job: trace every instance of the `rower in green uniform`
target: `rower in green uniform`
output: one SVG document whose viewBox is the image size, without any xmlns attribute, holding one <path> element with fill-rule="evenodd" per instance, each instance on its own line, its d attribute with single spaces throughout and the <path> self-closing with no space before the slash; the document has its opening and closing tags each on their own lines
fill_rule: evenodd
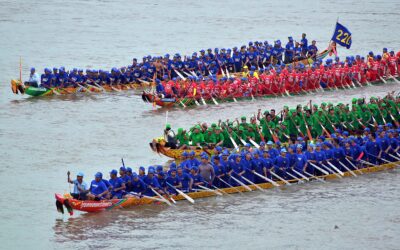
<svg viewBox="0 0 400 250">
<path fill-rule="evenodd" d="M 192 146 L 199 146 L 203 145 L 205 141 L 204 138 L 203 134 L 200 132 L 201 128 L 200 125 L 196 125 L 193 130 L 190 136 L 190 139 L 192 143 Z"/>
<path fill-rule="evenodd" d="M 178 128 L 176 138 L 180 146 L 179 150 L 180 149 L 185 149 L 189 144 L 189 137 L 186 132 L 187 131 L 182 128 Z"/>
</svg>

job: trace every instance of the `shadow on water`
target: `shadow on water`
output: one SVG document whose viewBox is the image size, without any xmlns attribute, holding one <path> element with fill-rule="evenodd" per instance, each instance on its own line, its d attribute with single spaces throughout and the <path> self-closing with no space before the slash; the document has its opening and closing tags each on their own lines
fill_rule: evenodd
<svg viewBox="0 0 400 250">
<path fill-rule="evenodd" d="M 155 217 L 169 209 L 168 206 L 164 205 L 152 204 L 154 205 L 147 205 L 125 209 L 119 209 L 110 211 L 106 211 L 98 213 L 78 213 L 77 217 L 70 217 L 67 213 L 62 216 L 62 218 L 57 218 L 53 228 L 55 237 L 55 241 L 60 242 L 71 241 L 88 239 L 95 232 L 99 230 L 103 230 L 107 231 L 108 228 L 113 228 L 119 225 L 121 225 L 132 230 L 141 226 L 143 222 Z"/>
</svg>

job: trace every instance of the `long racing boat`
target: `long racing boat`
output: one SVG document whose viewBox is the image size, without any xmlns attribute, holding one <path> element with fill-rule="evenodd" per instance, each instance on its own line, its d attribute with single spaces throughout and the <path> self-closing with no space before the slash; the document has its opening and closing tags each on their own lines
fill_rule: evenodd
<svg viewBox="0 0 400 250">
<path fill-rule="evenodd" d="M 143 91 L 142 96 L 142 101 L 150 103 L 154 105 L 165 108 L 174 107 L 181 107 L 185 108 L 189 106 L 216 105 L 220 103 L 230 102 L 247 101 L 253 101 L 256 99 L 264 99 L 281 97 L 298 96 L 311 94 L 316 92 L 311 91 L 307 91 L 291 92 L 287 91 L 284 93 L 264 94 L 266 95 L 259 94 L 242 96 L 229 96 L 227 97 L 207 96 L 186 97 L 180 98 L 177 97 L 167 98 L 162 97 L 154 93 L 147 91 Z M 385 84 L 390 81 L 398 82 L 399 76 L 388 78 L 375 81 L 364 84 L 355 84 L 351 86 L 333 88 L 315 89 L 315 91 L 332 91 L 343 90 L 352 88 L 356 88 L 365 87 L 369 85 L 381 85 Z"/>
<path fill-rule="evenodd" d="M 271 189 L 275 187 L 272 183 L 267 182 L 259 184 L 216 189 L 211 189 L 175 195 L 157 198 L 157 196 L 153 197 L 140 197 L 140 196 L 123 199 L 116 199 L 96 201 L 80 200 L 73 199 L 69 194 L 62 195 L 56 193 L 55 196 L 57 206 L 60 212 L 64 212 L 62 206 L 65 205 L 72 216 L 74 210 L 85 212 L 99 212 L 116 209 L 153 204 L 161 204 L 167 200 L 180 201 L 192 199 L 192 203 L 197 199 L 229 194 L 242 193 L 264 189 Z M 348 177 L 388 170 L 393 169 L 400 166 L 400 161 L 380 165 L 361 168 L 352 172 L 343 172 L 343 177 Z M 283 181 L 276 181 L 275 185 L 279 185 L 280 187 L 290 185 L 290 183 L 294 183 L 308 181 L 302 177 L 301 179 L 295 179 L 287 180 L 287 184 Z M 317 178 L 320 180 L 330 180 L 339 178 L 337 174 L 329 174 L 316 177 L 308 177 L 309 181 Z"/>
<path fill-rule="evenodd" d="M 116 92 L 120 92 L 130 90 L 143 90 L 143 89 L 151 86 L 151 83 L 147 82 L 142 82 L 141 84 L 135 83 L 124 84 L 110 85 L 100 85 L 96 86 L 89 84 L 78 84 L 80 85 L 75 87 L 55 88 L 57 87 L 51 88 L 39 87 L 25 86 L 21 81 L 12 79 L 11 82 L 11 89 L 14 94 L 25 94 L 33 97 L 44 96 L 54 96 L 69 95 L 81 93 L 95 93 Z"/>
</svg>

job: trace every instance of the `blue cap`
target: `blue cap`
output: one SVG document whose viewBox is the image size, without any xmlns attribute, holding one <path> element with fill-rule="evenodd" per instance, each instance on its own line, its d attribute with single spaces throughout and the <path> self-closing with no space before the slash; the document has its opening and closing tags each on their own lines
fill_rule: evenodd
<svg viewBox="0 0 400 250">
<path fill-rule="evenodd" d="M 121 166 L 120 169 L 120 171 L 122 171 L 126 172 L 126 168 L 123 166 Z"/>
<path fill-rule="evenodd" d="M 145 169 L 142 165 L 141 167 L 140 165 L 139 170 L 145 171 Z"/>
<path fill-rule="evenodd" d="M 207 159 L 208 161 L 208 155 L 202 155 L 201 159 Z"/>
<path fill-rule="evenodd" d="M 138 176 L 139 175 L 135 172 L 132 173 L 132 178 L 137 178 Z"/>
<path fill-rule="evenodd" d="M 259 145 L 261 146 L 265 146 L 265 142 L 261 141 Z"/>
<path fill-rule="evenodd" d="M 273 145 L 273 142 L 272 141 L 268 141 L 267 144 L 268 145 Z"/>
<path fill-rule="evenodd" d="M 177 163 L 173 162 L 170 164 L 170 169 L 175 168 L 176 168 L 176 164 Z"/>
<path fill-rule="evenodd" d="M 195 152 L 193 150 L 188 154 L 191 156 L 195 156 Z"/>
<path fill-rule="evenodd" d="M 126 170 L 127 172 L 132 173 L 132 169 L 129 167 L 127 167 Z"/>
<path fill-rule="evenodd" d="M 297 148 L 303 149 L 302 148 L 304 147 L 300 144 L 297 144 Z"/>
<path fill-rule="evenodd" d="M 118 173 L 118 171 L 114 169 L 109 173 L 112 174 L 117 175 Z"/>
<path fill-rule="evenodd" d="M 34 71 L 36 69 L 33 67 L 29 70 Z"/>
<path fill-rule="evenodd" d="M 79 172 L 78 171 L 77 176 L 84 177 L 84 173 L 83 172 Z"/>
<path fill-rule="evenodd" d="M 161 166 L 157 166 L 156 169 L 158 171 L 162 171 L 163 169 L 163 167 Z"/>
<path fill-rule="evenodd" d="M 162 171 L 161 171 L 157 173 L 159 174 L 158 175 L 162 176 L 163 178 L 165 175 L 166 174 Z"/>
<path fill-rule="evenodd" d="M 154 174 L 155 172 L 153 168 L 149 168 L 148 173 L 149 174 Z"/>
<path fill-rule="evenodd" d="M 95 175 L 95 178 L 102 178 L 102 173 L 101 172 L 97 172 Z"/>
<path fill-rule="evenodd" d="M 223 151 L 221 150 L 223 149 L 219 146 L 218 145 L 215 149 L 219 152 Z"/>
<path fill-rule="evenodd" d="M 251 147 L 251 144 L 250 143 L 246 143 L 245 146 L 246 147 Z"/>
<path fill-rule="evenodd" d="M 286 153 L 288 151 L 284 148 L 282 148 L 280 152 L 282 153 Z"/>
</svg>

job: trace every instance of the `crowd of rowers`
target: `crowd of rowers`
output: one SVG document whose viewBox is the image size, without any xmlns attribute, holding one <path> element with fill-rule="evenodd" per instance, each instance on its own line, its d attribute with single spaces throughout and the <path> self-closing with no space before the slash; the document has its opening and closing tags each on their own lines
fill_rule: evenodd
<svg viewBox="0 0 400 250">
<path fill-rule="evenodd" d="M 365 122 L 366 128 L 351 132 L 337 128 L 334 133 L 327 132 L 328 137 L 320 135 L 311 141 L 307 136 L 303 137 L 292 138 L 286 142 L 277 141 L 274 143 L 270 140 L 265 143 L 262 139 L 254 148 L 248 142 L 241 148 L 233 148 L 223 144 L 223 140 L 214 144 L 214 148 L 209 151 L 203 147 L 204 151 L 200 156 L 200 161 L 196 156 L 195 152 L 189 150 L 182 153 L 182 161 L 178 163 L 174 162 L 170 164 L 169 169 L 165 170 L 163 166 L 150 166 L 147 170 L 141 166 L 138 173 L 133 172 L 131 168 L 123 166 L 118 171 L 114 169 L 109 172 L 110 177 L 107 181 L 101 172 L 95 173 L 95 179 L 88 185 L 83 180 L 83 173 L 77 173 L 77 180 L 71 180 L 69 172 L 67 181 L 74 184 L 74 190 L 72 196 L 77 199 L 83 199 L 98 200 L 116 198 L 121 198 L 177 194 L 178 190 L 185 192 L 194 192 L 203 190 L 242 186 L 285 180 L 322 176 L 328 174 L 337 174 L 343 171 L 358 171 L 363 168 L 396 161 L 400 161 L 400 127 L 396 120 L 396 126 L 388 122 L 378 123 L 378 117 Z M 251 126 L 244 121 L 237 125 L 239 131 L 249 128 Z M 250 140 L 252 135 L 247 133 L 243 140 Z M 167 126 L 166 133 L 171 135 L 171 127 Z M 366 105 L 361 103 L 354 102 L 355 107 Z M 201 146 L 201 141 L 197 141 L 194 145 Z M 198 139 L 192 136 L 191 141 Z M 390 100 L 390 95 L 385 99 Z M 195 130 L 201 130 L 198 126 Z M 338 128 L 341 123 L 337 123 Z M 229 136 L 233 135 L 232 131 Z"/>
<path fill-rule="evenodd" d="M 316 61 L 315 70 L 319 73 L 324 67 L 321 60 L 316 59 L 318 49 L 314 40 L 310 46 L 304 33 L 300 42 L 294 42 L 293 38 L 289 36 L 287 44 L 283 47 L 280 40 L 274 41 L 273 45 L 267 41 L 261 42 L 257 41 L 248 43 L 248 46 L 244 45 L 239 48 L 235 47 L 231 49 L 214 49 L 202 50 L 198 53 L 194 52 L 191 56 L 183 56 L 176 54 L 172 57 L 167 53 L 164 57 L 152 56 L 145 56 L 141 62 L 134 58 L 132 64 L 126 67 L 114 68 L 110 70 L 78 69 L 67 70 L 63 67 L 50 69 L 45 67 L 44 73 L 39 76 L 34 67 L 31 71 L 29 79 L 25 84 L 29 86 L 52 88 L 76 87 L 80 85 L 86 85 L 98 87 L 102 85 L 113 85 L 133 83 L 152 82 L 162 83 L 166 95 L 172 95 L 168 91 L 170 83 L 173 82 L 177 91 L 173 91 L 175 95 L 182 95 L 178 90 L 187 88 L 176 86 L 176 82 L 183 83 L 181 78 L 190 75 L 189 81 L 194 82 L 209 81 L 216 82 L 216 75 L 226 72 L 232 73 L 243 72 L 243 77 L 236 80 L 255 82 L 254 78 L 264 80 L 268 74 L 282 75 L 295 72 L 299 75 L 292 75 L 294 82 L 306 84 L 305 78 L 309 72 L 302 63 L 294 67 L 284 65 L 306 58 L 312 58 Z M 372 67 L 369 80 L 374 80 L 375 72 L 381 71 L 381 61 L 385 61 L 390 69 L 390 74 L 395 74 L 396 66 L 400 57 L 400 52 L 396 55 L 391 51 L 384 49 L 382 56 L 370 52 L 367 58 L 372 61 L 367 64 L 367 68 Z M 365 59 L 360 56 L 346 58 L 342 63 L 337 56 L 335 63 L 327 61 L 326 68 L 335 66 L 345 69 L 343 73 L 353 64 L 359 64 L 360 71 L 365 71 L 365 64 L 359 63 Z M 334 79 L 327 75 L 326 84 Z M 223 82 L 235 80 L 228 76 Z M 359 80 L 363 82 L 361 75 Z M 293 79 L 289 77 L 289 82 Z"/>
<path fill-rule="evenodd" d="M 335 57 L 335 59 L 327 59 L 324 64 L 322 60 L 318 60 L 308 67 L 300 62 L 295 65 L 291 64 L 270 65 L 263 68 L 259 68 L 252 64 L 249 69 L 246 65 L 240 77 L 233 77 L 227 73 L 228 76 L 222 72 L 225 76 L 219 79 L 214 76 L 208 76 L 201 78 L 194 76 L 189 76 L 183 81 L 178 78 L 169 79 L 166 75 L 163 80 L 156 79 L 157 85 L 155 91 L 159 97 L 173 98 L 177 97 L 182 98 L 193 98 L 198 100 L 202 98 L 227 98 L 250 97 L 266 95 L 278 95 L 288 93 L 301 93 L 323 89 L 351 88 L 368 84 L 384 78 L 388 79 L 400 74 L 400 51 L 395 55 L 394 51 L 389 52 L 384 47 L 382 56 L 370 52 L 366 59 L 358 55 L 356 57 L 350 56 L 341 61 L 339 57 Z"/>
<path fill-rule="evenodd" d="M 141 80 L 148 81 L 154 81 L 155 79 L 164 80 L 166 75 L 169 79 L 179 78 L 178 72 L 184 72 L 188 73 L 193 72 L 198 76 L 216 75 L 222 67 L 231 73 L 242 72 L 245 66 L 249 68 L 252 66 L 263 68 L 271 64 L 289 63 L 306 58 L 313 58 L 317 55 L 318 49 L 314 40 L 309 44 L 306 34 L 302 34 L 301 41 L 295 42 L 291 36 L 284 48 L 280 40 L 275 40 L 272 45 L 267 41 L 259 41 L 249 42 L 247 46 L 243 44 L 240 48 L 234 47 L 232 49 L 218 48 L 202 50 L 183 57 L 177 52 L 172 58 L 169 54 L 165 54 L 164 57 L 148 55 L 144 57 L 140 63 L 135 57 L 130 66 L 118 68 L 112 68 L 111 71 L 104 70 L 86 69 L 86 75 L 83 69 L 75 69 L 68 71 L 63 67 L 50 69 L 46 68 L 40 78 L 33 67 L 31 70 L 30 80 L 25 83 L 28 85 L 46 87 L 59 87 L 76 86 L 76 83 L 86 83 L 108 84 L 141 83 Z"/>
<path fill-rule="evenodd" d="M 385 124 L 393 128 L 399 128 L 400 114 L 400 96 L 395 96 L 391 93 L 382 98 L 370 97 L 369 103 L 365 98 L 353 98 L 350 104 L 338 103 L 335 105 L 330 102 L 323 102 L 319 105 L 310 103 L 304 106 L 298 104 L 295 108 L 291 108 L 284 106 L 282 110 L 278 112 L 274 109 L 263 111 L 259 110 L 249 119 L 244 116 L 239 119 L 221 121 L 209 125 L 206 123 L 199 123 L 194 125 L 189 129 L 178 128 L 176 133 L 172 130 L 170 125 L 167 124 L 163 137 L 158 139 L 166 141 L 166 146 L 174 149 L 176 148 L 183 149 L 199 147 L 207 147 L 212 148 L 218 146 L 229 148 L 235 148 L 235 145 L 243 145 L 252 141 L 258 143 L 262 141 L 287 142 L 293 141 L 299 137 L 317 138 L 321 136 L 332 137 L 337 133 L 344 133 L 344 135 L 355 134 L 361 134 L 364 129 L 374 129 Z"/>
</svg>

